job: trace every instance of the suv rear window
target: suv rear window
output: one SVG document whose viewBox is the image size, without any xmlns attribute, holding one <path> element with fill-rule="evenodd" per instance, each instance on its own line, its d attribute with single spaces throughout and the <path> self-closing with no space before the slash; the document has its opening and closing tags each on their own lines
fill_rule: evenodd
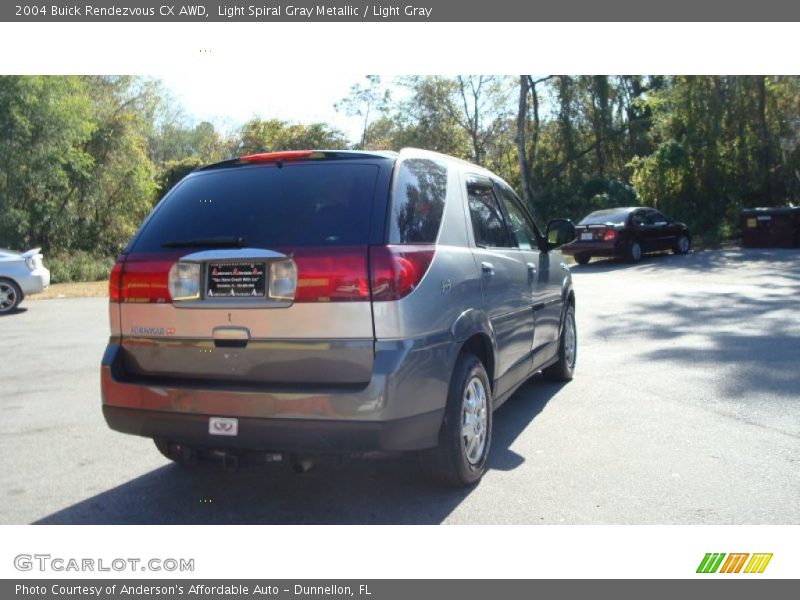
<svg viewBox="0 0 800 600">
<path fill-rule="evenodd" d="M 166 245 L 192 240 L 223 239 L 240 239 L 243 246 L 263 248 L 367 245 L 368 241 L 370 212 L 378 170 L 377 165 L 330 163 L 306 164 L 275 166 L 242 167 L 214 170 L 192 176 L 183 181 L 165 198 L 134 241 L 131 250 L 138 252 L 158 252 Z"/>
<path fill-rule="evenodd" d="M 399 163 L 396 170 L 389 227 L 389 242 L 395 244 L 426 244 L 435 243 L 441 223 L 445 203 L 447 184 L 447 167 L 441 163 L 430 159 L 406 159 Z"/>
</svg>

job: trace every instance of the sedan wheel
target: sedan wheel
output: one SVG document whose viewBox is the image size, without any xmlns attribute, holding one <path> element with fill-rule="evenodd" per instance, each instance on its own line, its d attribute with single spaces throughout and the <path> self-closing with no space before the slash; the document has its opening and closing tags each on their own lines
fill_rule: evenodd
<svg viewBox="0 0 800 600">
<path fill-rule="evenodd" d="M 682 235 L 677 238 L 673 251 L 676 255 L 677 254 L 683 255 L 688 253 L 690 249 L 691 245 L 689 238 L 685 235 Z"/>
<path fill-rule="evenodd" d="M 6 313 L 14 311 L 22 300 L 22 293 L 17 284 L 9 280 L 0 280 L 0 313 Z"/>
<path fill-rule="evenodd" d="M 632 241 L 629 246 L 628 251 L 628 258 L 629 262 L 636 263 L 640 261 L 642 256 L 642 251 L 641 246 L 637 241 Z"/>
</svg>

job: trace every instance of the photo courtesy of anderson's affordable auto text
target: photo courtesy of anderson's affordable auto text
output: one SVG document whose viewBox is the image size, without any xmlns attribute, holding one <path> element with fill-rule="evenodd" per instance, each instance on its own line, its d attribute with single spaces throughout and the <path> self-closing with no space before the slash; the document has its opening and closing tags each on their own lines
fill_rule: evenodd
<svg viewBox="0 0 800 600">
<path fill-rule="evenodd" d="M 800 312 L 800 88 L 795 47 L 800 8 L 766 0 L 757 8 L 735 0 L 726 15 L 680 0 L 668 7 L 578 0 L 558 4 L 440 0 L 406 4 L 297 1 L 176 3 L 100 0 L 0 6 L 0 507 L 0 598 L 55 600 L 158 598 L 323 600 L 558 595 L 784 597 L 800 573 Z"/>
</svg>

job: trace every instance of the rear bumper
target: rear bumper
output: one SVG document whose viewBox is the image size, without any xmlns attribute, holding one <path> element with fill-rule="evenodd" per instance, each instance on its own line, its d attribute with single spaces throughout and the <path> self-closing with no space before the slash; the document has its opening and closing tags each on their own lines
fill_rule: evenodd
<svg viewBox="0 0 800 600">
<path fill-rule="evenodd" d="M 582 242 L 574 243 L 563 246 L 560 250 L 562 254 L 571 256 L 580 255 L 611 257 L 624 255 L 625 246 L 620 243 L 613 244 L 598 242 Z"/>
<path fill-rule="evenodd" d="M 318 385 L 297 386 L 254 384 L 228 384 L 216 381 L 160 379 L 144 377 L 126 371 L 122 348 L 112 339 L 105 352 L 101 368 L 101 388 L 104 414 L 109 427 L 120 432 L 203 446 L 275 451 L 333 451 L 410 450 L 436 446 L 443 417 L 456 346 L 447 333 L 423 339 L 377 342 L 370 382 L 362 386 L 322 387 Z M 208 434 L 210 416 L 239 418 L 239 436 L 229 438 Z"/>
<path fill-rule="evenodd" d="M 24 295 L 29 295 L 39 293 L 48 288 L 50 284 L 50 271 L 42 266 L 25 277 L 21 277 L 19 280 L 20 287 Z"/>
<path fill-rule="evenodd" d="M 233 449 L 274 452 L 364 452 L 380 450 L 411 450 L 429 447 L 434 444 L 443 417 L 442 410 L 393 421 L 375 422 L 242 418 L 238 421 L 238 435 L 234 437 L 209 435 L 209 416 L 122 408 L 105 405 L 102 410 L 109 428 L 120 432 L 208 448 Z"/>
</svg>

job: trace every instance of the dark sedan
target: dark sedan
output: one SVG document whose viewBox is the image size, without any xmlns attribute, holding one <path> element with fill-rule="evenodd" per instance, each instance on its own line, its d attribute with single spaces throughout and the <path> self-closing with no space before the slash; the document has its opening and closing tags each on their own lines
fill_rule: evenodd
<svg viewBox="0 0 800 600">
<path fill-rule="evenodd" d="M 625 258 L 630 262 L 638 262 L 644 253 L 671 250 L 676 254 L 687 254 L 691 247 L 691 237 L 688 227 L 684 224 L 670 219 L 657 210 L 649 207 L 627 207 L 600 210 L 591 213 L 575 226 L 576 237 L 574 241 L 562 247 L 563 254 L 572 256 L 581 265 L 588 263 L 593 256 Z"/>
</svg>

